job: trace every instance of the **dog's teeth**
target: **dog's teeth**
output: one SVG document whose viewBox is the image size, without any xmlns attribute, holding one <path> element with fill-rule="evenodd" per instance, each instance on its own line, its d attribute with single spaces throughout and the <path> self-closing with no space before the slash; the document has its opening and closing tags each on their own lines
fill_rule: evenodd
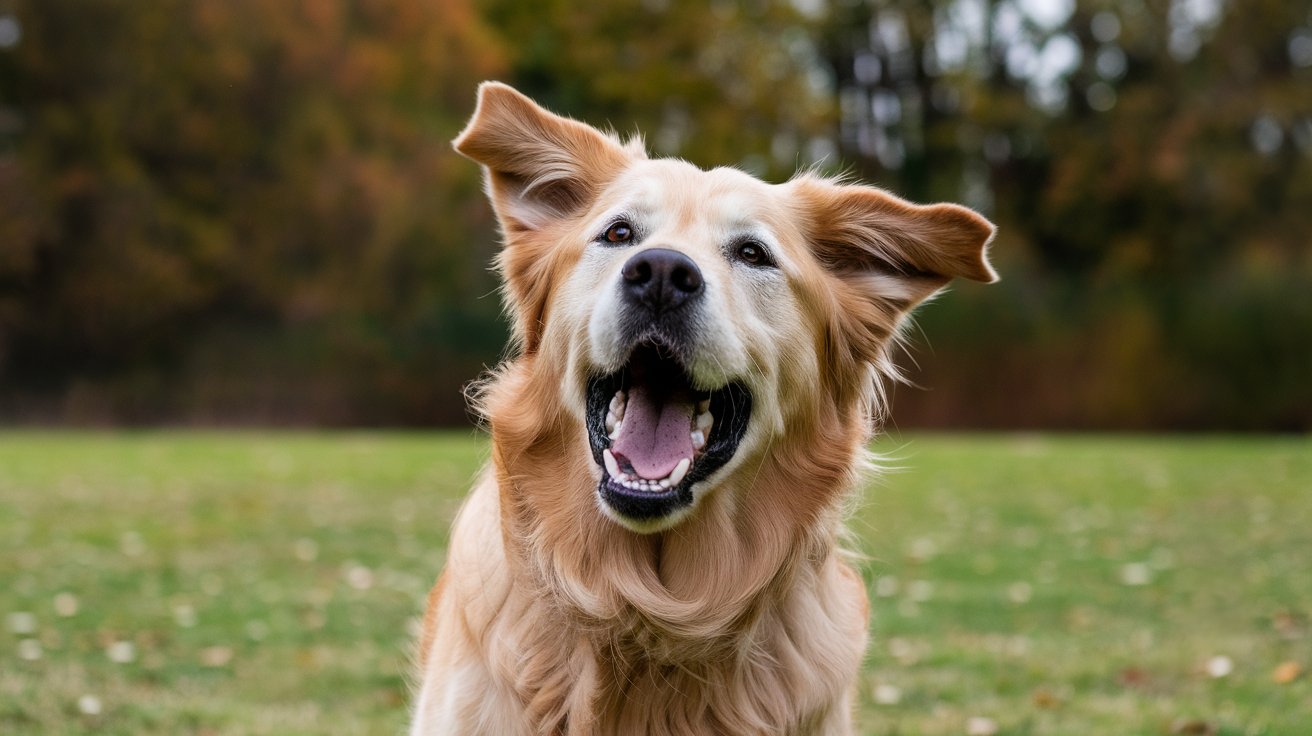
<svg viewBox="0 0 1312 736">
<path fill-rule="evenodd" d="M 622 419 L 626 408 L 626 397 L 622 391 L 616 393 L 612 399 L 609 406 L 610 413 L 614 415 L 616 419 Z"/>
<path fill-rule="evenodd" d="M 605 419 L 605 427 L 608 435 L 612 436 L 614 435 L 617 419 L 613 412 L 608 412 Z"/>
<path fill-rule="evenodd" d="M 682 481 L 691 465 L 691 460 L 688 458 L 683 458 L 669 475 L 668 480 L 671 486 L 676 485 Z"/>
<path fill-rule="evenodd" d="M 713 423 L 713 417 L 709 411 L 707 411 L 700 414 L 696 417 L 695 424 L 696 428 L 705 434 L 708 433 Z"/>
<path fill-rule="evenodd" d="M 618 435 L 623 425 L 623 420 L 618 419 L 614 422 L 614 426 L 613 430 L 609 433 L 609 437 L 613 439 L 614 437 Z"/>
<path fill-rule="evenodd" d="M 697 410 L 699 414 L 706 413 L 709 411 L 710 403 L 710 398 L 703 400 L 699 402 L 697 406 Z"/>
<path fill-rule="evenodd" d="M 704 432 L 701 430 L 695 430 L 690 433 L 691 442 L 694 449 L 699 450 L 705 447 L 706 441 Z"/>
<path fill-rule="evenodd" d="M 612 478 L 623 482 L 624 475 L 620 472 L 616 459 L 608 448 L 603 451 L 603 460 L 607 471 Z"/>
<path fill-rule="evenodd" d="M 660 489 L 664 490 L 668 489 L 671 485 L 670 480 L 667 478 L 659 481 L 659 485 Z"/>
</svg>

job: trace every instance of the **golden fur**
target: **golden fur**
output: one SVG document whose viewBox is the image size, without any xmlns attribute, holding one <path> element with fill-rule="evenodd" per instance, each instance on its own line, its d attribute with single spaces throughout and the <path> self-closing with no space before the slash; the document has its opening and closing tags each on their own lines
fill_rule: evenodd
<svg viewBox="0 0 1312 736">
<path fill-rule="evenodd" d="M 648 160 L 640 148 L 547 112 L 505 85 L 484 84 L 477 111 L 455 146 L 483 167 L 506 242 L 499 261 L 518 350 L 481 388 L 477 399 L 492 436 L 492 458 L 456 521 L 446 568 L 429 598 L 420 649 L 421 680 L 412 734 L 849 734 L 852 692 L 865 645 L 867 608 L 864 586 L 839 549 L 843 511 L 864 466 L 863 450 L 880 406 L 880 381 L 893 375 L 889 352 L 906 312 L 956 276 L 993 281 L 984 253 L 994 229 L 982 217 L 954 205 L 915 206 L 881 191 L 806 175 L 774 187 L 732 170 L 701 171 L 681 162 Z M 757 403 L 745 438 L 730 463 L 702 482 L 688 513 L 647 528 L 619 522 L 599 508 L 597 468 L 584 430 L 583 375 L 605 358 L 606 288 L 619 269 L 614 256 L 587 250 L 591 229 L 608 210 L 627 201 L 658 214 L 653 237 L 696 258 L 720 302 L 707 339 L 714 361 L 693 369 L 699 375 L 733 374 L 750 384 Z M 778 276 L 744 278 L 717 255 L 725 218 L 746 218 L 769 234 L 781 260 Z"/>
</svg>

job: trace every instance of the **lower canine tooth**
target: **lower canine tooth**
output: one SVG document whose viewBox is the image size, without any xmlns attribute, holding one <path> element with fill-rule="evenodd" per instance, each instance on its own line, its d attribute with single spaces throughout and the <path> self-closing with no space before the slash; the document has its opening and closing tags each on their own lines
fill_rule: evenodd
<svg viewBox="0 0 1312 736">
<path fill-rule="evenodd" d="M 623 476 L 620 471 L 616 460 L 610 450 L 607 449 L 603 451 L 603 460 L 607 471 L 613 479 L 619 479 Z"/>
<path fill-rule="evenodd" d="M 670 486 L 676 485 L 682 481 L 691 465 L 691 460 L 688 458 L 683 458 L 670 474 L 668 478 Z"/>
</svg>

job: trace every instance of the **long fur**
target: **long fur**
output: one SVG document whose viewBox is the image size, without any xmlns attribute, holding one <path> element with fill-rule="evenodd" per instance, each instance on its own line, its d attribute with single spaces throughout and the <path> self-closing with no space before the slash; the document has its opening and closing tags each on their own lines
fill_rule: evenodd
<svg viewBox="0 0 1312 736">
<path fill-rule="evenodd" d="M 597 473 L 571 392 L 581 337 L 556 326 L 567 307 L 558 291 L 579 265 L 579 248 L 566 248 L 581 212 L 593 209 L 607 186 L 639 153 L 578 123 L 552 116 L 505 87 L 485 86 L 475 118 L 456 146 L 484 165 L 507 243 L 500 259 L 519 350 L 477 392 L 478 407 L 491 431 L 492 458 L 456 521 L 446 569 L 430 595 L 421 638 L 421 677 L 412 734 L 848 734 L 855 679 L 865 647 L 867 607 L 864 585 L 841 551 L 842 515 L 867 464 L 864 448 L 880 407 L 882 378 L 894 372 L 888 352 L 909 309 L 956 275 L 993 278 L 982 251 L 993 230 L 983 219 L 957 207 L 930 212 L 877 191 L 807 176 L 790 183 L 795 208 L 777 213 L 773 228 L 797 236 L 791 330 L 807 343 L 806 358 L 755 355 L 777 379 L 777 423 L 761 419 L 760 441 L 743 444 L 740 461 L 677 526 L 652 534 L 636 534 L 598 511 Z"/>
</svg>

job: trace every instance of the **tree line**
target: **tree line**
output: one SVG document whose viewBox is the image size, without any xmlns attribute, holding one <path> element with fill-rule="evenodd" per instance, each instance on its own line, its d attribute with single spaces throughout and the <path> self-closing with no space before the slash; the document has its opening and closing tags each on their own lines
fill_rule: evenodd
<svg viewBox="0 0 1312 736">
<path fill-rule="evenodd" d="M 484 78 L 504 79 L 561 113 L 645 136 L 650 150 L 705 166 L 731 164 L 778 182 L 800 167 L 848 173 L 921 201 L 957 200 L 983 210 L 1001 226 L 994 252 L 1002 283 L 961 286 L 923 310 L 905 363 L 917 386 L 894 391 L 898 426 L 1308 430 L 1312 419 L 1312 3 L 1264 0 L 1243 4 L 1140 0 L 1034 3 L 1017 0 L 617 0 L 582 10 L 561 0 L 269 0 L 121 2 L 117 0 L 0 0 L 0 422 L 450 425 L 466 421 L 461 385 L 498 360 L 506 336 L 495 278 L 488 270 L 497 240 L 475 168 L 449 149 Z"/>
</svg>

